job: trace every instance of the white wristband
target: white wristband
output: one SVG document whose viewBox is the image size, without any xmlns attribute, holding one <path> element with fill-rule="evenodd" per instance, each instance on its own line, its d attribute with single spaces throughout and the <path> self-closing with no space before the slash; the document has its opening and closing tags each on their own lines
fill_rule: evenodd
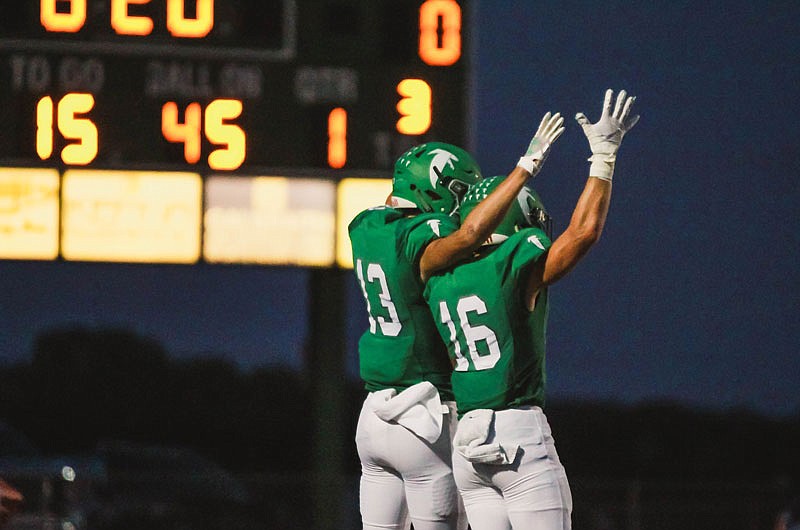
<svg viewBox="0 0 800 530">
<path fill-rule="evenodd" d="M 532 157 L 522 156 L 516 165 L 524 169 L 533 176 L 535 176 L 539 169 L 539 166 Z"/>
<path fill-rule="evenodd" d="M 594 155 L 587 160 L 591 162 L 589 173 L 589 177 L 594 177 L 611 182 L 612 180 L 615 164 L 616 155 Z"/>
</svg>

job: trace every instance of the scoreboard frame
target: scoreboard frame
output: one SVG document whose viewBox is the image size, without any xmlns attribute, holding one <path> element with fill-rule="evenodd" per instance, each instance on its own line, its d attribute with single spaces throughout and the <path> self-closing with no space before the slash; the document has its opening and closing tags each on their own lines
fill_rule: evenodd
<svg viewBox="0 0 800 530">
<path fill-rule="evenodd" d="M 452 0 L 228 0 L 77 0 L 8 0 L 0 11 L 0 166 L 123 169 L 152 169 L 207 172 L 253 173 L 262 168 L 385 171 L 407 147 L 432 139 L 466 146 L 469 120 L 467 2 Z"/>
</svg>

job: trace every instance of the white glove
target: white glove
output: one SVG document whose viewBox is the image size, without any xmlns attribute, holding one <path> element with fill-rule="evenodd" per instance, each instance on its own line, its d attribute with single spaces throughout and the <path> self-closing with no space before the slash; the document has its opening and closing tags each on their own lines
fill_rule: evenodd
<svg viewBox="0 0 800 530">
<path fill-rule="evenodd" d="M 541 167 L 549 152 L 550 147 L 555 141 L 564 131 L 563 122 L 564 120 L 559 113 L 552 115 L 548 111 L 544 116 L 536 133 L 532 139 L 525 154 L 518 161 L 517 166 L 524 168 L 533 177 L 540 171 Z"/>
<path fill-rule="evenodd" d="M 588 175 L 610 181 L 612 180 L 616 155 L 623 137 L 639 120 L 639 115 L 630 116 L 631 108 L 636 98 L 627 96 L 625 89 L 619 92 L 613 112 L 611 108 L 613 90 L 607 89 L 605 96 L 601 118 L 593 125 L 583 113 L 577 113 L 575 118 L 582 127 L 590 145 L 592 155 L 588 160 L 592 163 Z"/>
</svg>

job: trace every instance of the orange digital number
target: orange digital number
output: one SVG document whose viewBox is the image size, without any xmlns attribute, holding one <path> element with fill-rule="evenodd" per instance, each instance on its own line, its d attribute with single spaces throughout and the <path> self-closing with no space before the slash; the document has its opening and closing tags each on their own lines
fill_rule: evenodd
<svg viewBox="0 0 800 530">
<path fill-rule="evenodd" d="M 186 18 L 186 0 L 166 0 L 166 26 L 172 36 L 187 38 L 199 38 L 207 36 L 214 27 L 214 0 L 196 0 L 196 17 Z M 40 23 L 47 31 L 73 33 L 82 29 L 86 21 L 87 11 L 87 0 L 40 0 Z M 129 5 L 148 5 L 152 0 L 110 0 L 110 23 L 116 34 L 145 36 L 152 33 L 154 25 L 153 19 L 144 15 L 129 15 Z M 69 4 L 69 10 L 64 9 L 65 4 Z"/>
<path fill-rule="evenodd" d="M 240 126 L 227 122 L 240 116 L 242 109 L 242 101 L 230 99 L 219 99 L 211 102 L 206 108 L 204 117 L 199 103 L 190 103 L 185 110 L 183 122 L 179 121 L 178 108 L 176 102 L 166 102 L 162 108 L 162 135 L 170 142 L 184 144 L 184 158 L 187 163 L 193 164 L 199 161 L 201 154 L 201 142 L 203 130 L 209 143 L 225 146 L 211 152 L 208 158 L 209 168 L 216 170 L 234 170 L 241 166 L 246 157 L 246 134 Z"/>
<path fill-rule="evenodd" d="M 434 66 L 446 66 L 454 64 L 461 57 L 461 8 L 455 0 L 427 0 L 420 6 L 419 19 L 419 56 L 426 64 Z M 439 34 L 441 28 L 441 40 Z"/>
<path fill-rule="evenodd" d="M 40 0 L 40 20 L 41 24 L 47 31 L 54 32 L 58 32 L 73 33 L 78 31 L 85 25 L 87 9 L 87 0 Z M 62 6 L 69 3 L 69 10 L 59 12 L 56 7 L 57 3 Z"/>
<path fill-rule="evenodd" d="M 337 169 L 344 167 L 347 156 L 347 143 L 346 139 L 347 129 L 347 112 L 342 107 L 337 107 L 330 112 L 328 119 L 328 163 L 330 167 Z"/>
<path fill-rule="evenodd" d="M 83 93 L 69 93 L 61 98 L 56 108 L 56 122 L 60 133 L 66 140 L 75 140 L 63 148 L 61 152 L 61 159 L 65 164 L 74 165 L 87 165 L 94 160 L 98 152 L 98 132 L 94 123 L 88 118 L 77 116 L 87 113 L 94 108 L 94 98 L 91 94 Z M 37 130 L 36 135 L 36 148 L 38 156 L 43 160 L 50 158 L 53 152 L 53 113 L 54 105 L 50 96 L 45 96 L 37 102 L 36 115 Z"/>
<path fill-rule="evenodd" d="M 246 134 L 239 126 L 225 121 L 235 119 L 241 114 L 243 106 L 241 101 L 230 99 L 219 99 L 213 101 L 207 106 L 205 116 L 205 130 L 206 136 L 211 143 L 225 146 L 224 148 L 215 150 L 209 155 L 208 160 L 209 168 L 217 170 L 233 170 L 239 167 L 244 161 L 246 153 Z"/>
<path fill-rule="evenodd" d="M 162 134 L 170 143 L 184 143 L 184 158 L 187 163 L 193 164 L 199 161 L 201 153 L 201 105 L 195 102 L 188 105 L 185 112 L 184 121 L 180 122 L 178 116 L 178 108 L 176 102 L 166 102 L 162 108 Z"/>
<path fill-rule="evenodd" d="M 36 135 L 36 148 L 38 156 L 43 160 L 49 159 L 53 151 L 53 102 L 51 96 L 45 96 L 37 102 L 36 119 L 37 128 Z"/>
<path fill-rule="evenodd" d="M 128 14 L 128 5 L 133 4 L 140 5 L 149 3 L 151 0 L 111 0 L 111 24 L 116 33 L 122 35 L 149 35 L 153 29 L 153 23 L 152 19 L 146 16 L 132 16 Z"/>
<path fill-rule="evenodd" d="M 402 96 L 396 107 L 401 116 L 397 122 L 396 127 L 401 134 L 412 135 L 417 135 L 425 133 L 431 125 L 431 118 L 432 92 L 430 86 L 424 81 L 420 79 L 404 79 L 397 86 L 397 93 Z"/>
<path fill-rule="evenodd" d="M 209 34 L 213 27 L 214 21 L 214 0 L 196 0 L 196 18 L 189 19 L 185 17 L 185 0 L 168 0 L 167 5 L 167 27 L 171 35 L 176 37 L 195 38 L 199 38 L 204 37 Z"/>
</svg>

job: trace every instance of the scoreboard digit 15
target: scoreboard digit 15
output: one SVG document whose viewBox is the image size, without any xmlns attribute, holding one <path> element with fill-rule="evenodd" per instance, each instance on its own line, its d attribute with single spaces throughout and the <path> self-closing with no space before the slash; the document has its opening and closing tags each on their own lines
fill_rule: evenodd
<svg viewBox="0 0 800 530">
<path fill-rule="evenodd" d="M 386 169 L 406 147 L 430 138 L 464 145 L 468 113 L 465 1 L 443 0 L 3 0 L 0 13 L 0 166 L 80 167 L 238 172 L 267 168 Z"/>
</svg>

